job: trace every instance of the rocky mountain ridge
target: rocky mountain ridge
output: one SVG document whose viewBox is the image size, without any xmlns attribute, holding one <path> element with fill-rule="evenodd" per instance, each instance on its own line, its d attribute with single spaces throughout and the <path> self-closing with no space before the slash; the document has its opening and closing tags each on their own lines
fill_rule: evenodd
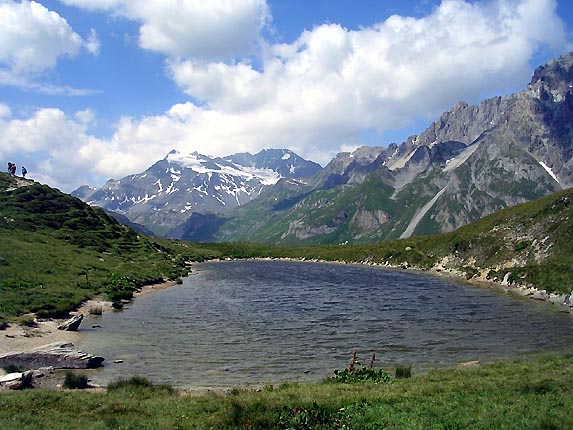
<svg viewBox="0 0 573 430">
<path fill-rule="evenodd" d="M 214 236 L 214 240 L 249 240 L 288 244 L 365 242 L 450 231 L 508 206 L 531 200 L 571 186 L 573 182 L 573 103 L 573 54 L 569 54 L 536 69 L 528 88 L 516 94 L 488 99 L 475 106 L 460 102 L 434 122 L 420 136 L 413 136 L 400 145 L 360 148 L 354 152 L 340 154 L 320 172 L 287 196 L 292 205 L 277 204 L 281 209 L 264 212 L 257 200 L 235 211 L 234 218 L 226 222 Z M 257 214 L 256 222 L 252 220 L 255 210 Z"/>
<path fill-rule="evenodd" d="M 282 178 L 301 178 L 315 173 L 321 168 L 318 164 L 305 160 L 289 150 L 264 150 L 255 155 L 244 153 L 222 158 L 214 158 L 197 153 L 185 154 L 173 151 L 142 173 L 128 176 L 118 180 L 110 180 L 101 188 L 81 187 L 71 194 L 92 205 L 126 216 L 131 222 L 143 225 L 158 235 L 165 235 L 172 229 L 186 222 L 193 213 L 210 214 L 225 214 L 257 197 L 266 189 L 275 184 Z"/>
<path fill-rule="evenodd" d="M 159 162 L 142 174 L 110 182 L 101 190 L 73 193 L 84 200 L 122 214 L 164 236 L 195 241 L 248 241 L 284 244 L 360 243 L 450 231 L 504 208 L 541 197 L 573 185 L 573 54 L 568 54 L 536 69 L 527 88 L 515 94 L 490 98 L 474 106 L 460 101 L 418 136 L 412 136 L 400 145 L 392 143 L 387 147 L 362 147 L 351 153 L 339 153 L 323 170 L 308 162 L 298 169 L 305 174 L 296 175 L 295 154 L 282 150 L 263 151 L 258 154 L 238 154 L 220 159 L 213 159 L 196 154 L 186 159 L 182 154 L 174 154 Z M 188 168 L 192 175 L 184 181 L 175 178 Z"/>
</svg>

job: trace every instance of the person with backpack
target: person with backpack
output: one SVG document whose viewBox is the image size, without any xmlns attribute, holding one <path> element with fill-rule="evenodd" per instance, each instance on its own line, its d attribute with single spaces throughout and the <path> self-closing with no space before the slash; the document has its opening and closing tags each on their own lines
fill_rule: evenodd
<svg viewBox="0 0 573 430">
<path fill-rule="evenodd" d="M 22 173 L 22 177 L 25 178 L 26 178 L 27 170 L 24 166 L 22 166 L 21 171 Z"/>
</svg>

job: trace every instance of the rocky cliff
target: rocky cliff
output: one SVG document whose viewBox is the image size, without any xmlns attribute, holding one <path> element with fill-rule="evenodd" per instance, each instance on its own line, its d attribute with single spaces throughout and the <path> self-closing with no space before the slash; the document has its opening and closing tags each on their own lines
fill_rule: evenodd
<svg viewBox="0 0 573 430">
<path fill-rule="evenodd" d="M 527 89 L 512 95 L 492 98 L 475 105 L 460 102 L 431 125 L 419 136 L 413 136 L 400 145 L 360 148 L 353 153 L 341 153 L 319 173 L 293 191 L 281 203 L 280 194 L 274 195 L 275 206 L 263 208 L 257 200 L 235 212 L 233 219 L 224 224 L 214 238 L 220 240 L 247 240 L 280 243 L 332 243 L 365 242 L 416 235 L 450 231 L 505 207 L 537 198 L 571 186 L 573 182 L 572 142 L 573 136 L 573 53 L 537 68 Z M 256 208 L 257 222 L 253 224 L 251 208 Z"/>
</svg>

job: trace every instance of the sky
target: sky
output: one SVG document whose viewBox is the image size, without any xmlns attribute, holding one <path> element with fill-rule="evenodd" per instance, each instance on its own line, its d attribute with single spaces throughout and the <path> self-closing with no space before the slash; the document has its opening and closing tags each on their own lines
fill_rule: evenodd
<svg viewBox="0 0 573 430">
<path fill-rule="evenodd" d="M 25 165 L 31 178 L 69 193 L 82 184 L 100 186 L 108 179 L 142 172 L 173 149 L 186 153 L 197 152 L 214 157 L 243 152 L 255 153 L 265 148 L 286 148 L 324 165 L 338 153 L 366 145 L 386 146 L 423 132 L 428 125 L 460 100 L 473 104 L 490 97 L 524 90 L 535 67 L 573 50 L 573 4 L 568 0 L 207 0 L 0 0 L 0 161 Z"/>
</svg>

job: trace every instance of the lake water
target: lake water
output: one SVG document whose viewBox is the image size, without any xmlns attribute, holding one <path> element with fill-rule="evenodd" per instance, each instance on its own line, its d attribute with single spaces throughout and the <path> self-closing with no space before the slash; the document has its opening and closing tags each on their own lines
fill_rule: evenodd
<svg viewBox="0 0 573 430">
<path fill-rule="evenodd" d="M 546 352 L 573 352 L 573 316 L 556 311 L 556 306 L 517 297 L 501 290 L 475 287 L 421 274 L 355 265 L 318 264 L 290 262 L 236 261 L 195 265 L 192 274 L 180 285 L 138 298 L 121 312 L 107 312 L 102 317 L 91 316 L 84 320 L 81 348 L 88 352 L 106 357 L 106 367 L 93 375 L 94 382 L 104 384 L 121 376 L 143 375 L 155 382 L 191 387 L 227 387 L 240 384 L 319 380 L 332 374 L 333 370 L 347 367 L 354 350 L 363 363 L 369 363 L 372 352 L 376 352 L 376 367 L 391 369 L 397 365 L 412 365 L 414 372 L 474 360 L 489 361 Z M 120 365 L 113 360 L 124 360 Z M 102 326 L 91 330 L 92 325 Z"/>
</svg>

